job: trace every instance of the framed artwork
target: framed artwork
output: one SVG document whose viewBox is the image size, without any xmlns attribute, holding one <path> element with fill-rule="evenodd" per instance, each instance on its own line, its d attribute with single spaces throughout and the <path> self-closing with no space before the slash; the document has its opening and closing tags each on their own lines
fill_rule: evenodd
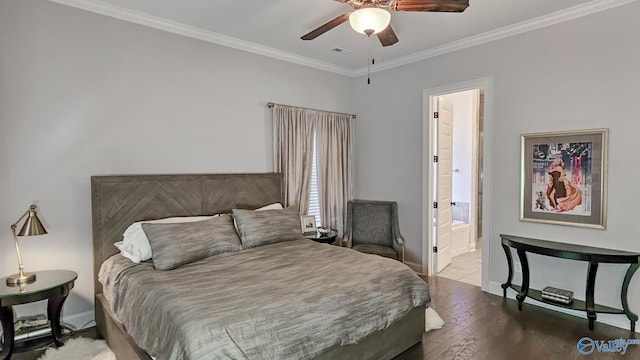
<svg viewBox="0 0 640 360">
<path fill-rule="evenodd" d="M 606 225 L 606 179 L 607 175 L 606 156 L 608 136 L 608 129 L 594 129 L 574 131 L 526 134 L 521 135 L 521 159 L 520 220 L 527 221 L 604 229 Z"/>
<path fill-rule="evenodd" d="M 301 228 L 303 233 L 306 234 L 310 233 L 314 233 L 317 231 L 316 228 L 316 221 L 315 216 L 311 215 L 305 215 L 301 216 Z"/>
</svg>

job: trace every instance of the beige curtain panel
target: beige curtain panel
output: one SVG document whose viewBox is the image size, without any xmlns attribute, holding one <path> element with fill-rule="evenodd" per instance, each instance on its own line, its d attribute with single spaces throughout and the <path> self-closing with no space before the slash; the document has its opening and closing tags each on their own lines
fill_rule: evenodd
<svg viewBox="0 0 640 360">
<path fill-rule="evenodd" d="M 275 171 L 282 173 L 283 179 L 285 206 L 297 206 L 301 214 L 306 214 L 308 210 L 312 167 L 313 153 L 314 122 L 309 120 L 314 118 L 314 111 L 293 107 L 276 105 L 273 109 L 274 162 Z"/>
<path fill-rule="evenodd" d="M 353 190 L 352 185 L 352 117 L 348 115 L 329 113 L 320 113 L 316 122 L 316 144 L 318 171 L 319 193 L 322 220 L 331 227 L 337 230 L 341 239 L 344 227 L 347 201 L 352 199 Z"/>
<path fill-rule="evenodd" d="M 286 206 L 299 206 L 301 215 L 308 212 L 312 168 L 314 135 L 316 139 L 317 172 L 321 214 L 323 225 L 337 230 L 341 239 L 343 233 L 346 204 L 353 197 L 352 174 L 352 135 L 353 119 L 352 115 L 281 105 L 273 105 L 274 161 L 275 171 L 283 173 Z"/>
</svg>

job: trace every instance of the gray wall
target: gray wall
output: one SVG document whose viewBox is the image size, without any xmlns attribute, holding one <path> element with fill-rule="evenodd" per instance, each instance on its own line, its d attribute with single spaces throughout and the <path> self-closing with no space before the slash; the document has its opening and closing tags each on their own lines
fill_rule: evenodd
<svg viewBox="0 0 640 360">
<path fill-rule="evenodd" d="M 506 264 L 498 244 L 497 233 L 510 233 L 611 248 L 640 251 L 633 225 L 636 204 L 640 200 L 634 186 L 640 171 L 636 168 L 637 100 L 640 96 L 640 48 L 635 45 L 640 26 L 636 19 L 640 6 L 637 2 L 584 18 L 371 75 L 372 85 L 367 86 L 365 78 L 351 79 L 225 48 L 39 0 L 23 1 L 0 0 L 0 202 L 0 222 L 8 227 L 33 202 L 37 203 L 50 235 L 23 239 L 21 246 L 28 270 L 63 268 L 79 271 L 80 277 L 65 309 L 65 317 L 92 311 L 92 263 L 89 178 L 93 174 L 271 171 L 268 101 L 358 114 L 356 133 L 356 195 L 362 198 L 398 200 L 402 230 L 406 239 L 408 260 L 421 262 L 422 98 L 425 89 L 491 76 L 494 80 L 493 130 L 486 142 L 492 156 L 491 181 L 492 197 L 487 198 L 492 266 L 490 273 L 492 289 L 506 277 Z M 519 164 L 519 134 L 529 132 L 595 128 L 610 127 L 608 228 L 604 231 L 520 222 L 518 218 Z M 533 256 L 531 261 L 533 286 L 555 285 L 583 293 L 585 264 Z M 618 287 L 624 273 L 620 266 L 602 266 L 598 280 L 596 301 L 619 306 Z M 4 274 L 16 271 L 16 262 L 8 228 L 0 245 L 0 271 Z M 632 310 L 640 312 L 640 279 L 635 279 L 630 290 Z"/>
<path fill-rule="evenodd" d="M 271 139 L 271 113 L 265 104 L 270 101 L 351 113 L 352 79 L 171 34 L 41 0 L 20 1 L 0 0 L 0 223 L 4 232 L 0 244 L 0 274 L 6 274 L 18 271 L 9 227 L 33 201 L 39 205 L 41 218 L 49 231 L 49 235 L 21 239 L 21 248 L 27 270 L 70 269 L 80 273 L 76 286 L 65 306 L 65 316 L 93 310 L 93 292 L 90 175 L 102 174 L 145 173 L 262 172 L 272 170 Z"/>
<path fill-rule="evenodd" d="M 396 199 L 399 203 L 402 232 L 407 240 L 407 258 L 418 263 L 421 249 L 422 102 L 423 90 L 493 76 L 494 86 L 494 102 L 491 132 L 485 139 L 491 156 L 490 183 L 492 197 L 484 199 L 489 211 L 484 217 L 490 219 L 488 224 L 491 262 L 490 279 L 493 290 L 506 279 L 506 264 L 497 234 L 507 233 L 592 246 L 640 252 L 640 244 L 634 224 L 640 197 L 636 184 L 640 171 L 637 166 L 638 106 L 640 95 L 640 48 L 636 45 L 640 27 L 636 16 L 640 11 L 640 3 L 634 2 L 624 6 L 550 27 L 489 43 L 372 75 L 372 85 L 367 86 L 365 78 L 356 79 L 355 102 L 359 117 L 356 132 L 356 191 L 358 197 Z M 608 206 L 607 230 L 597 230 L 519 221 L 519 140 L 522 133 L 598 128 L 610 128 Z M 533 287 L 553 285 L 574 290 L 577 297 L 584 298 L 586 263 L 530 256 Z M 600 267 L 596 289 L 596 302 L 620 306 L 619 289 L 625 270 L 622 266 L 606 265 Z M 630 305 L 636 313 L 640 311 L 640 277 L 636 276 L 630 287 Z M 624 317 L 617 316 L 615 321 L 625 324 Z"/>
</svg>

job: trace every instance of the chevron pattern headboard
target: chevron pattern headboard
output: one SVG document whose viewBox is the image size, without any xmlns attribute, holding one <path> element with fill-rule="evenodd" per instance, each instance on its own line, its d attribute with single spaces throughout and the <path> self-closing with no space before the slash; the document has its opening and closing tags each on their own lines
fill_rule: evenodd
<svg viewBox="0 0 640 360">
<path fill-rule="evenodd" d="M 91 176 L 94 267 L 94 289 L 96 294 L 101 293 L 102 289 L 97 277 L 102 262 L 117 252 L 114 243 L 121 240 L 124 231 L 132 222 L 175 216 L 211 215 L 221 213 L 230 213 L 232 208 L 252 209 L 276 202 L 282 202 L 283 196 L 281 174 L 272 173 L 260 174 L 204 174 L 95 176 Z"/>
</svg>

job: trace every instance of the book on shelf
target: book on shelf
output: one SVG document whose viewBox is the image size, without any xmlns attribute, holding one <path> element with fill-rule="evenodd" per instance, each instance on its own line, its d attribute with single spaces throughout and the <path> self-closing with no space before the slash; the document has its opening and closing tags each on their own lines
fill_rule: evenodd
<svg viewBox="0 0 640 360">
<path fill-rule="evenodd" d="M 554 287 L 546 286 L 541 292 L 541 297 L 545 300 L 547 300 L 564 304 L 570 304 L 573 300 L 573 292 L 568 290 L 559 289 Z"/>
</svg>

